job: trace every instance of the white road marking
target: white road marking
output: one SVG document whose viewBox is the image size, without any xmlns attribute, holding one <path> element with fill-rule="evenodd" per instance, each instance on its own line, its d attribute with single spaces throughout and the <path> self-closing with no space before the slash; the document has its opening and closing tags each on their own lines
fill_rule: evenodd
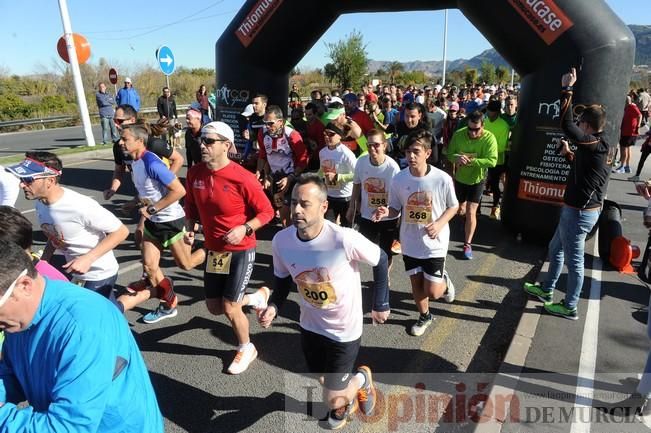
<svg viewBox="0 0 651 433">
<path fill-rule="evenodd" d="M 594 379 L 596 367 L 601 291 L 602 265 L 598 250 L 598 233 L 594 236 L 593 258 L 593 265 L 590 273 L 591 281 L 590 294 L 583 333 L 577 383 L 575 394 L 574 413 L 579 413 L 581 409 L 576 409 L 581 406 L 588 409 L 583 410 L 591 410 L 594 391 Z M 575 417 L 576 422 L 572 423 L 571 429 L 570 433 L 589 433 L 591 430 L 590 420 L 582 421 L 582 417 Z"/>
</svg>

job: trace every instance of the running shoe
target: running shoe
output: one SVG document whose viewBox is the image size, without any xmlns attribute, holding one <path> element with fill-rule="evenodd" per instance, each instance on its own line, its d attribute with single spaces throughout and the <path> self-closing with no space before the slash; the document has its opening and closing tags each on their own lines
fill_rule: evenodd
<svg viewBox="0 0 651 433">
<path fill-rule="evenodd" d="M 258 354 L 257 350 L 253 344 L 249 343 L 246 348 L 242 350 L 238 350 L 234 359 L 230 365 L 227 370 L 229 374 L 237 375 L 245 371 L 249 366 L 251 362 L 257 358 Z"/>
<path fill-rule="evenodd" d="M 269 288 L 265 286 L 263 286 L 255 292 L 249 295 L 249 304 L 253 309 L 257 311 L 266 309 L 268 301 L 270 297 L 271 292 Z"/>
<path fill-rule="evenodd" d="M 177 308 L 166 308 L 164 303 L 160 303 L 156 310 L 150 312 L 143 317 L 143 322 L 149 324 L 155 323 L 165 319 L 176 317 L 178 313 Z"/>
<path fill-rule="evenodd" d="M 624 172 L 628 174 L 632 173 L 631 172 L 631 170 L 630 166 L 625 166 L 624 168 Z"/>
<path fill-rule="evenodd" d="M 628 178 L 629 181 L 638 182 L 640 179 L 638 175 L 635 175 Z"/>
<path fill-rule="evenodd" d="M 463 249 L 463 254 L 465 259 L 469 260 L 473 259 L 473 255 L 472 248 L 470 244 L 464 244 Z"/>
<path fill-rule="evenodd" d="M 329 430 L 338 430 L 344 427 L 352 417 L 353 414 L 357 411 L 358 407 L 358 403 L 357 399 L 355 399 L 348 404 L 337 409 L 330 410 L 326 418 L 321 421 L 322 427 Z"/>
<path fill-rule="evenodd" d="M 433 317 L 430 312 L 426 315 L 421 314 L 416 322 L 411 328 L 411 335 L 415 336 L 419 336 L 423 335 L 426 329 L 433 323 Z"/>
<path fill-rule="evenodd" d="M 544 304 L 543 307 L 547 312 L 553 315 L 565 318 L 571 320 L 578 320 L 578 314 L 576 308 L 570 309 L 565 306 L 564 301 L 557 303 L 552 303 Z"/>
<path fill-rule="evenodd" d="M 495 207 L 492 207 L 490 215 L 490 219 L 496 220 L 500 220 L 501 218 L 501 211 L 499 206 Z"/>
<path fill-rule="evenodd" d="M 391 246 L 391 252 L 394 254 L 402 254 L 401 245 L 399 241 L 398 240 L 394 240 Z"/>
<path fill-rule="evenodd" d="M 549 291 L 543 290 L 542 286 L 538 282 L 534 283 L 524 282 L 524 289 L 526 293 L 537 298 L 541 301 L 545 303 L 551 303 L 553 300 L 553 291 Z"/>
<path fill-rule="evenodd" d="M 456 294 L 454 285 L 446 269 L 443 274 L 444 278 L 445 279 L 447 288 L 445 293 L 443 297 L 445 301 L 445 302 L 452 303 L 455 299 L 455 294 Z"/>
<path fill-rule="evenodd" d="M 361 412 L 366 415 L 372 415 L 376 402 L 376 391 L 373 382 L 371 370 L 368 366 L 360 366 L 357 370 L 357 372 L 362 374 L 365 378 L 364 386 L 358 390 L 357 395 L 358 404 Z"/>
</svg>

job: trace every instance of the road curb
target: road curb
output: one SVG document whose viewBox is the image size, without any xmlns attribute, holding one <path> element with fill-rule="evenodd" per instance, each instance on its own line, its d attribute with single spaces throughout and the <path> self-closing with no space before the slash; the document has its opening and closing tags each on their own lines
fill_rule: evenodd
<svg viewBox="0 0 651 433">
<path fill-rule="evenodd" d="M 90 150 L 82 152 L 76 153 L 70 153 L 59 155 L 57 155 L 61 160 L 64 164 L 64 170 L 65 168 L 65 163 L 79 162 L 80 161 L 94 159 L 105 159 L 108 157 L 113 158 L 113 151 L 111 147 L 107 149 L 95 150 Z"/>
<path fill-rule="evenodd" d="M 490 414 L 490 416 L 481 416 L 473 433 L 500 433 L 504 422 L 509 415 L 511 397 L 514 396 L 517 385 L 527 357 L 533 341 L 540 317 L 539 309 L 541 302 L 537 300 L 529 299 L 526 304 L 524 310 L 506 354 L 498 371 L 491 385 L 484 413 Z M 541 281 L 547 273 L 549 262 L 545 261 L 538 276 L 537 281 Z M 505 403 L 505 407 L 501 408 L 498 412 L 496 407 L 490 407 L 491 403 L 501 401 Z"/>
</svg>

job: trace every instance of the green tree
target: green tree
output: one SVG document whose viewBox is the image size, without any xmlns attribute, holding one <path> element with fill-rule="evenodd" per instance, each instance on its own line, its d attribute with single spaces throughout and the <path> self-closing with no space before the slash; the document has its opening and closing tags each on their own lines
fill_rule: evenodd
<svg viewBox="0 0 651 433">
<path fill-rule="evenodd" d="M 456 70 L 454 71 L 450 71 L 446 73 L 446 84 L 454 85 L 458 85 L 465 82 L 466 81 L 466 77 L 464 72 L 462 71 Z"/>
<path fill-rule="evenodd" d="M 507 67 L 503 66 L 498 66 L 495 71 L 495 73 L 497 80 L 501 83 L 505 83 L 509 81 L 510 81 L 510 71 Z"/>
<path fill-rule="evenodd" d="M 478 72 L 477 69 L 473 68 L 466 67 L 464 71 L 464 75 L 465 81 L 467 85 L 474 85 L 477 81 L 478 76 Z"/>
<path fill-rule="evenodd" d="M 395 79 L 400 73 L 404 71 L 404 66 L 401 62 L 394 61 L 389 64 L 388 67 L 390 81 L 390 85 L 395 83 Z"/>
<path fill-rule="evenodd" d="M 341 40 L 335 43 L 326 43 L 326 47 L 328 48 L 332 66 L 328 69 L 327 64 L 324 72 L 327 78 L 331 81 L 338 84 L 342 88 L 357 88 L 362 82 L 367 71 L 368 61 L 368 57 L 362 34 L 357 31 L 353 31 L 345 40 Z"/>
<path fill-rule="evenodd" d="M 482 81 L 488 84 L 494 84 L 496 80 L 496 71 L 495 67 L 492 63 L 486 62 L 482 62 L 480 69 L 481 82 Z"/>
</svg>

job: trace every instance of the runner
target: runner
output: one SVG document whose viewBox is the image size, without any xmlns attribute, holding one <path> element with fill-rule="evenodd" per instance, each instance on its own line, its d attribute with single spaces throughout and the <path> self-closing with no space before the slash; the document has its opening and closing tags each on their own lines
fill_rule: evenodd
<svg viewBox="0 0 651 433">
<path fill-rule="evenodd" d="M 426 163 L 432 151 L 432 134 L 424 129 L 410 134 L 405 141 L 405 152 L 409 166 L 393 178 L 389 195 L 389 206 L 378 207 L 373 214 L 372 220 L 377 222 L 386 217 L 393 218 L 402 213 L 400 236 L 406 273 L 410 276 L 413 297 L 420 316 L 410 330 L 412 335 L 420 337 L 431 324 L 433 319 L 429 309 L 429 297 L 436 299 L 443 297 L 446 302 L 453 302 L 455 297 L 455 288 L 445 268 L 445 258 L 447 254 L 450 230 L 448 224 L 457 212 L 458 206 L 451 177 L 441 170 Z"/>
<path fill-rule="evenodd" d="M 355 214 L 360 214 L 359 225 L 359 232 L 378 245 L 388 256 L 389 270 L 391 267 L 393 254 L 391 248 L 396 235 L 398 215 L 391 218 L 385 217 L 380 221 L 376 222 L 372 220 L 374 210 L 381 206 L 387 206 L 390 187 L 394 176 L 400 172 L 399 166 L 393 159 L 386 155 L 387 143 L 384 133 L 376 129 L 371 129 L 367 135 L 368 155 L 362 155 L 356 162 L 353 184 L 354 183 L 351 202 L 347 216 L 348 221 L 354 222 Z"/>
<path fill-rule="evenodd" d="M 333 212 L 332 221 L 336 223 L 338 220 L 343 227 L 351 227 L 353 221 L 346 219 L 352 193 L 354 172 L 356 163 L 356 158 L 354 154 L 347 146 L 343 145 L 341 141 L 345 134 L 342 130 L 333 123 L 328 123 L 325 127 L 323 134 L 326 140 L 326 146 L 319 152 L 320 168 L 318 174 L 324 178 L 327 187 L 328 195 L 328 208 Z"/>
<path fill-rule="evenodd" d="M 154 153 L 147 150 L 148 132 L 144 125 L 132 124 L 123 127 L 120 143 L 125 155 L 132 159 L 133 180 L 143 205 L 139 211 L 145 218 L 143 243 L 141 248 L 144 272 L 143 278 L 139 281 L 129 284 L 128 290 L 135 293 L 122 295 L 119 299 L 127 310 L 153 296 L 160 298 L 162 302 L 156 310 L 142 317 L 145 323 L 154 323 L 177 315 L 177 297 L 173 289 L 172 279 L 164 276 L 159 266 L 162 249 L 170 249 L 178 266 L 185 270 L 192 269 L 205 261 L 205 253 L 202 248 L 190 254 L 190 247 L 183 240 L 185 222 L 183 209 L 177 201 L 185 195 L 185 189 L 177 178 Z"/>
<path fill-rule="evenodd" d="M 376 395 L 370 368 L 362 365 L 352 374 L 360 345 L 363 323 L 361 284 L 358 262 L 373 265 L 374 284 L 372 318 L 377 323 L 384 323 L 389 317 L 389 292 L 387 282 L 387 256 L 380 248 L 352 229 L 342 228 L 324 219 L 328 207 L 326 186 L 316 174 L 305 174 L 299 177 L 292 193 L 292 215 L 293 227 L 286 228 L 275 235 L 272 242 L 275 288 L 268 307 L 259 313 L 259 321 L 264 328 L 269 326 L 287 297 L 293 281 L 297 284 L 300 295 L 300 322 L 303 353 L 311 373 L 323 374 L 324 399 L 330 410 L 322 426 L 331 429 L 340 429 L 347 423 L 348 417 L 360 407 L 363 413 L 370 415 L 375 405 Z"/>
<path fill-rule="evenodd" d="M 118 264 L 112 250 L 128 237 L 129 230 L 120 220 L 93 199 L 61 186 L 59 180 L 63 169 L 61 160 L 54 154 L 49 152 L 27 152 L 25 160 L 6 169 L 19 178 L 26 199 L 35 201 L 36 214 L 42 231 L 48 240 L 41 259 L 49 262 L 56 250 L 62 251 L 66 261 L 62 268 L 72 277 L 72 282 L 96 292 L 112 301 L 122 310 L 121 306 L 117 304 L 113 290 L 118 274 Z"/>
<path fill-rule="evenodd" d="M 257 351 L 249 338 L 249 323 L 241 307 L 247 305 L 265 309 L 270 290 L 264 286 L 254 294 L 246 295 L 245 291 L 254 266 L 256 239 L 254 233 L 273 218 L 274 211 L 260 184 L 252 173 L 228 159 L 228 149 L 234 141 L 234 134 L 231 128 L 223 122 L 212 122 L 202 127 L 201 146 L 202 163 L 196 165 L 188 172 L 186 181 L 187 193 L 185 201 L 186 223 L 186 242 L 193 243 L 194 237 L 193 228 L 198 221 L 203 225 L 207 258 L 204 276 L 204 287 L 207 307 L 210 313 L 217 315 L 225 314 L 231 323 L 239 345 L 236 357 L 227 370 L 232 374 L 242 373 L 257 356 Z"/>
</svg>

